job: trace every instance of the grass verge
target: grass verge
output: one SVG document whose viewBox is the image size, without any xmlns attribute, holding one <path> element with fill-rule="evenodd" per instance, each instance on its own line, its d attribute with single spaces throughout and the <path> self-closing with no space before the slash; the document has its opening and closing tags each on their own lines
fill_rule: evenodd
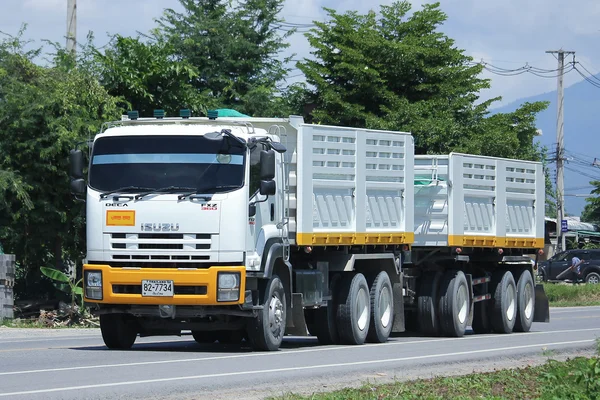
<svg viewBox="0 0 600 400">
<path fill-rule="evenodd" d="M 540 366 L 502 370 L 486 373 L 478 373 L 456 377 L 443 377 L 373 386 L 367 385 L 357 389 L 348 389 L 327 393 L 318 393 L 308 396 L 303 396 L 292 394 L 271 398 L 279 400 L 335 400 L 350 399 L 354 400 L 411 399 L 512 399 L 520 398 L 531 399 L 600 399 L 600 363 L 596 357 L 591 359 L 579 357 L 562 362 L 551 360 Z"/>
<path fill-rule="evenodd" d="M 578 284 L 576 285 L 560 283 L 544 283 L 544 288 L 549 300 L 550 306 L 552 307 L 587 306 L 595 306 L 600 305 L 600 285 L 584 284 Z"/>
</svg>

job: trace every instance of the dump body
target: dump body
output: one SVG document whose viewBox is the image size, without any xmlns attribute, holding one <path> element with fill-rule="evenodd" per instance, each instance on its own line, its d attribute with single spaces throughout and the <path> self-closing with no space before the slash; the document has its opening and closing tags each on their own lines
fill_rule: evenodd
<svg viewBox="0 0 600 400">
<path fill-rule="evenodd" d="M 544 202 L 545 192 L 544 177 L 541 163 L 453 153 L 447 156 L 415 156 L 415 246 L 447 246 L 539 249 L 544 247 Z"/>
</svg>

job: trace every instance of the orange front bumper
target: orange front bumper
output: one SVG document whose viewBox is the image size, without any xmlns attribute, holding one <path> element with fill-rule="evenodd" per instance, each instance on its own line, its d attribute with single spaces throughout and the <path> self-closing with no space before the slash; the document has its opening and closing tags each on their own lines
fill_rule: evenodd
<svg viewBox="0 0 600 400">
<path fill-rule="evenodd" d="M 98 300 L 85 297 L 85 302 L 109 304 L 127 304 L 156 305 L 160 304 L 183 305 L 235 305 L 244 303 L 245 283 L 245 266 L 222 266 L 205 269 L 189 270 L 182 270 L 167 268 L 148 268 L 132 269 L 114 268 L 109 265 L 84 264 L 83 268 L 84 276 L 86 271 L 102 271 L 102 299 Z M 119 287 L 125 287 L 130 288 L 141 287 L 142 280 L 172 280 L 175 287 L 206 286 L 205 294 L 175 294 L 171 297 L 162 297 L 143 296 L 139 293 L 123 293 L 115 289 Z M 219 272 L 238 272 L 240 276 L 240 292 L 239 299 L 233 302 L 217 301 L 217 281 Z"/>
</svg>

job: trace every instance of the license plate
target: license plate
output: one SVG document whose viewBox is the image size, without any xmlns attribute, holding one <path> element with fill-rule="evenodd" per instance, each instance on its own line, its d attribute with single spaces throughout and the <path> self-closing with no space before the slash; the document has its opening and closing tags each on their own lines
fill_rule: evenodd
<svg viewBox="0 0 600 400">
<path fill-rule="evenodd" d="M 174 293 L 174 286 L 173 281 L 167 280 L 160 280 L 162 281 L 154 280 L 142 280 L 142 296 L 167 297 L 173 297 Z"/>
</svg>

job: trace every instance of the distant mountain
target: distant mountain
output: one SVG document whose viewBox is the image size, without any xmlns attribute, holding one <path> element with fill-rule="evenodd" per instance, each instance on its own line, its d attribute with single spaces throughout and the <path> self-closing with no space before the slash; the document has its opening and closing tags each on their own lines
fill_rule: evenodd
<svg viewBox="0 0 600 400">
<path fill-rule="evenodd" d="M 600 168 L 582 165 L 581 161 L 585 160 L 591 163 L 594 158 L 600 159 L 600 89 L 592 85 L 586 81 L 582 81 L 565 89 L 564 112 L 564 144 L 568 158 L 573 155 L 579 158 L 567 161 L 565 172 L 565 193 L 582 193 L 589 194 L 590 189 L 569 189 L 588 186 L 593 177 L 600 181 Z M 557 92 L 553 91 L 535 96 L 518 100 L 505 106 L 493 109 L 492 113 L 512 112 L 525 102 L 550 101 L 548 109 L 538 115 L 537 122 L 537 127 L 542 130 L 543 135 L 535 139 L 554 153 L 556 145 Z M 568 215 L 580 216 L 585 204 L 585 198 L 568 196 L 565 199 L 565 208 Z M 554 184 L 555 177 L 551 176 Z"/>
</svg>

